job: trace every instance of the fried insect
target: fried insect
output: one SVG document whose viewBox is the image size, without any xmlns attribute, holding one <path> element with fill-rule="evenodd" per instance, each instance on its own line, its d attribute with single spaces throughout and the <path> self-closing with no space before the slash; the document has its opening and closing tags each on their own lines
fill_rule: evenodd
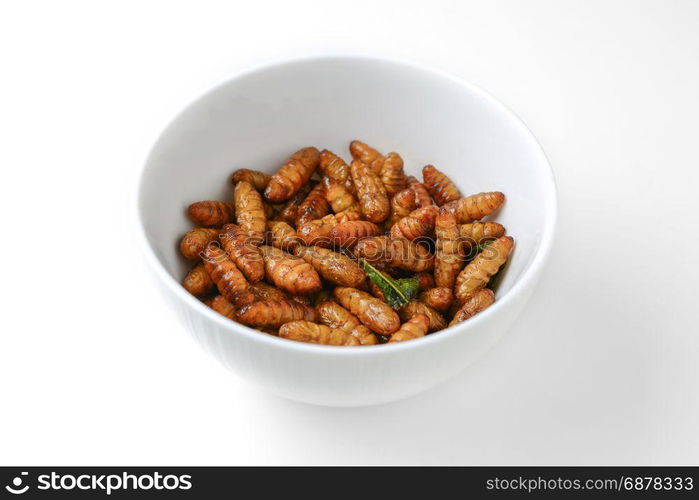
<svg viewBox="0 0 699 500">
<path fill-rule="evenodd" d="M 500 192 L 483 192 L 450 202 L 443 207 L 455 214 L 458 223 L 462 224 L 478 220 L 492 213 L 501 207 L 505 200 L 504 194 Z"/>
<path fill-rule="evenodd" d="M 263 281 L 261 281 L 250 285 L 250 291 L 258 301 L 274 301 L 291 300 L 290 296 L 286 292 Z"/>
<path fill-rule="evenodd" d="M 360 322 L 358 318 L 343 307 L 332 300 L 327 300 L 319 303 L 316 307 L 316 311 L 320 322 L 329 327 L 346 331 L 358 339 L 361 345 L 373 345 L 378 343 L 378 337 L 368 328 Z"/>
<path fill-rule="evenodd" d="M 361 211 L 368 220 L 375 223 L 381 222 L 388 217 L 390 210 L 390 204 L 386 190 L 381 180 L 371 169 L 361 162 L 354 160 L 350 167 L 353 182 L 355 186 Z"/>
<path fill-rule="evenodd" d="M 424 186 L 435 201 L 437 205 L 442 206 L 447 203 L 461 198 L 461 193 L 453 182 L 442 172 L 437 169 L 432 165 L 428 165 L 423 168 L 423 174 Z"/>
<path fill-rule="evenodd" d="M 355 189 L 352 180 L 349 166 L 342 158 L 327 150 L 323 150 L 320 154 L 319 168 L 322 174 L 332 180 L 339 183 L 352 193 L 354 193 Z"/>
<path fill-rule="evenodd" d="M 278 203 L 289 199 L 308 181 L 315 170 L 318 166 L 320 157 L 320 152 L 314 147 L 306 147 L 293 154 L 279 170 L 272 177 L 264 193 L 266 198 L 273 203 Z"/>
<path fill-rule="evenodd" d="M 460 225 L 459 228 L 460 238 L 464 248 L 464 252 L 468 253 L 470 249 L 486 242 L 491 241 L 505 235 L 506 231 L 505 227 L 496 222 L 474 222 Z"/>
<path fill-rule="evenodd" d="M 183 285 L 186 290 L 194 296 L 201 297 L 206 295 L 214 291 L 216 287 L 202 263 L 200 263 L 188 272 L 183 281 Z"/>
<path fill-rule="evenodd" d="M 333 300 L 324 300 L 316 306 L 316 311 L 320 322 L 332 328 L 342 329 L 349 332 L 361 324 L 358 318 L 342 306 Z"/>
<path fill-rule="evenodd" d="M 238 226 L 234 224 L 225 224 L 222 229 L 222 233 L 220 236 L 221 246 L 243 274 L 247 280 L 254 283 L 263 279 L 265 274 L 264 267 L 264 262 L 258 247 L 254 244 L 250 237 Z"/>
<path fill-rule="evenodd" d="M 350 152 L 354 160 L 358 161 L 370 167 L 371 171 L 378 175 L 385 158 L 374 148 L 358 140 L 355 140 L 350 143 Z"/>
<path fill-rule="evenodd" d="M 428 331 L 433 332 L 444 329 L 446 326 L 446 322 L 443 316 L 437 311 L 426 304 L 417 300 L 412 300 L 400 308 L 398 312 L 402 321 L 408 321 L 417 315 L 421 314 L 426 315 L 429 319 L 429 324 Z"/>
<path fill-rule="evenodd" d="M 454 296 L 452 289 L 443 287 L 434 287 L 419 294 L 418 300 L 431 307 L 442 314 L 447 311 L 453 302 Z"/>
<path fill-rule="evenodd" d="M 422 337 L 427 334 L 430 324 L 430 320 L 428 316 L 424 314 L 417 314 L 401 325 L 400 329 L 391 336 L 388 343 L 392 343 L 410 340 Z"/>
<path fill-rule="evenodd" d="M 353 328 L 350 332 L 351 335 L 358 339 L 359 343 L 362 345 L 374 345 L 379 343 L 379 339 L 377 335 L 372 332 L 369 328 L 362 324 L 361 324 Z"/>
<path fill-rule="evenodd" d="M 494 303 L 495 299 L 495 296 L 491 289 L 484 288 L 476 292 L 468 299 L 463 304 L 454 315 L 448 326 L 453 326 L 470 318 L 476 314 L 482 311 Z"/>
<path fill-rule="evenodd" d="M 463 304 L 471 295 L 485 286 L 507 260 L 512 250 L 514 243 L 513 238 L 506 236 L 502 236 L 491 243 L 468 264 L 457 277 L 455 285 L 455 295 L 459 302 Z"/>
<path fill-rule="evenodd" d="M 316 316 L 315 309 L 308 306 L 292 300 L 283 300 L 279 301 L 264 301 L 252 303 L 241 308 L 236 315 L 238 321 L 247 325 L 257 327 L 265 327 L 278 328 L 287 323 L 300 320 L 309 321 L 316 321 Z"/>
<path fill-rule="evenodd" d="M 210 228 L 195 228 L 186 233 L 180 242 L 179 248 L 182 255 L 189 260 L 200 260 L 201 258 L 200 254 L 205 249 L 208 244 L 217 239 L 220 232 L 220 229 Z"/>
<path fill-rule="evenodd" d="M 338 224 L 332 227 L 329 232 L 330 240 L 332 244 L 345 248 L 353 248 L 358 242 L 364 238 L 377 235 L 381 233 L 381 228 L 375 224 L 368 221 L 358 220 L 353 220 Z"/>
<path fill-rule="evenodd" d="M 419 182 L 416 178 L 412 176 L 408 176 L 407 179 L 408 184 L 408 188 L 412 190 L 415 193 L 417 206 L 422 207 L 432 205 L 432 201 L 431 197 L 429 193 L 423 184 Z"/>
<path fill-rule="evenodd" d="M 266 219 L 265 210 L 261 196 L 249 182 L 245 181 L 240 181 L 235 185 L 234 192 L 234 199 L 237 223 L 242 231 L 251 238 L 253 244 L 259 244 L 263 241 L 264 233 L 266 229 Z"/>
<path fill-rule="evenodd" d="M 413 211 L 418 208 L 415 192 L 411 189 L 405 189 L 400 191 L 393 196 L 390 201 L 390 215 L 386 222 L 387 227 L 391 227 L 401 219 L 409 215 Z"/>
<path fill-rule="evenodd" d="M 275 207 L 270 203 L 263 198 L 262 199 L 262 203 L 264 210 L 266 220 L 270 220 L 274 219 L 275 216 L 277 211 Z"/>
<path fill-rule="evenodd" d="M 234 206 L 229 203 L 208 200 L 193 203 L 189 206 L 187 211 L 190 219 L 200 226 L 209 227 L 219 227 L 233 220 L 235 212 Z"/>
<path fill-rule="evenodd" d="M 355 196 L 348 188 L 338 181 L 334 180 L 329 177 L 324 177 L 322 181 L 325 191 L 325 196 L 327 201 L 335 214 L 346 211 L 360 212 L 360 206 Z"/>
<path fill-rule="evenodd" d="M 429 205 L 415 210 L 407 216 L 402 218 L 392 226 L 390 233 L 392 238 L 405 238 L 412 241 L 432 235 L 435 227 L 435 220 L 440 208 L 433 205 Z"/>
<path fill-rule="evenodd" d="M 235 320 L 236 316 L 236 311 L 235 306 L 221 295 L 217 295 L 209 301 L 208 300 L 207 305 L 220 314 L 230 319 Z"/>
<path fill-rule="evenodd" d="M 294 252 L 297 257 L 300 257 L 313 266 L 314 269 L 326 280 L 334 284 L 348 287 L 359 288 L 363 287 L 366 280 L 366 274 L 355 261 L 349 258 L 344 255 L 322 247 L 315 246 L 305 247 L 301 246 L 296 248 Z"/>
<path fill-rule="evenodd" d="M 332 301 L 334 300 L 332 291 L 328 289 L 323 289 L 311 295 L 313 305 L 317 307 L 321 303 L 325 301 Z"/>
<path fill-rule="evenodd" d="M 279 336 L 286 339 L 316 344 L 351 346 L 360 344 L 359 340 L 350 333 L 343 330 L 331 328 L 325 325 L 321 325 L 307 321 L 295 321 L 284 324 L 279 330 Z"/>
<path fill-rule="evenodd" d="M 301 203 L 298 208 L 295 223 L 297 227 L 309 221 L 319 219 L 329 212 L 330 206 L 326 198 L 324 185 L 320 183 L 315 185 L 308 195 Z"/>
<path fill-rule="evenodd" d="M 268 221 L 267 224 L 270 243 L 275 247 L 285 251 L 290 252 L 296 247 L 300 245 L 301 241 L 295 229 L 287 223 L 283 221 Z"/>
<path fill-rule="evenodd" d="M 302 259 L 271 246 L 263 245 L 260 249 L 264 258 L 266 274 L 268 281 L 272 281 L 275 285 L 289 292 L 293 295 L 303 295 L 311 293 L 321 289 L 322 288 L 320 277 L 313 267 Z"/>
<path fill-rule="evenodd" d="M 403 169 L 403 159 L 396 153 L 391 151 L 386 157 L 381 167 L 379 175 L 382 182 L 389 197 L 394 195 L 407 187 L 407 178 Z"/>
<path fill-rule="evenodd" d="M 223 249 L 214 244 L 209 244 L 203 252 L 202 258 L 206 269 L 222 296 L 238 308 L 255 301 L 255 298 L 249 290 L 248 283 L 243 275 Z"/>
<path fill-rule="evenodd" d="M 348 222 L 360 219 L 360 214 L 356 212 L 342 212 L 339 214 L 330 214 L 320 219 L 308 222 L 297 229 L 297 235 L 304 244 L 328 247 L 332 246 L 332 241 L 331 232 L 335 227 Z"/>
<path fill-rule="evenodd" d="M 375 333 L 386 335 L 393 334 L 400 326 L 400 319 L 398 315 L 389 305 L 365 292 L 354 288 L 340 287 L 334 288 L 334 295 L 341 305 L 347 309 L 353 314 L 366 326 Z"/>
<path fill-rule="evenodd" d="M 460 239 L 459 228 L 456 222 L 456 216 L 445 208 L 441 208 L 435 221 L 436 247 L 434 277 L 437 286 L 452 289 L 459 273 L 464 265 L 464 261 L 463 246 Z"/>
<path fill-rule="evenodd" d="M 435 287 L 435 281 L 432 274 L 428 272 L 418 272 L 413 277 L 419 279 L 419 290 L 424 291 Z"/>
<path fill-rule="evenodd" d="M 389 267 L 400 268 L 414 272 L 421 272 L 433 269 L 435 258 L 424 246 L 403 238 L 393 239 L 386 236 L 375 236 L 361 239 L 355 248 L 355 255 L 366 260 L 371 264 L 381 268 Z"/>
<path fill-rule="evenodd" d="M 233 184 L 237 184 L 238 182 L 245 181 L 251 184 L 257 191 L 262 192 L 266 189 L 271 179 L 271 176 L 262 172 L 249 169 L 237 169 L 232 175 L 232 180 Z"/>
<path fill-rule="evenodd" d="M 313 184 L 307 183 L 298 190 L 280 209 L 275 218 L 276 220 L 283 221 L 289 224 L 295 224 L 298 212 L 299 206 L 310 192 Z"/>
</svg>

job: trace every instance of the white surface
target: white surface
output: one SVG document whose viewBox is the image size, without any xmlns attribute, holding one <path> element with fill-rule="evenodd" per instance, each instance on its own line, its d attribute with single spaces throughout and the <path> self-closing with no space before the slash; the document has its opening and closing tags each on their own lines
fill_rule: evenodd
<svg viewBox="0 0 699 500">
<path fill-rule="evenodd" d="M 3 324 L 0 349 L 0 462 L 25 464 L 504 463 L 556 464 L 699 463 L 699 340 L 697 336 L 697 220 L 699 81 L 699 5 L 694 2 L 435 2 L 343 3 L 138 4 L 54 3 L 4 5 L 0 12 L 0 44 L 4 71 L 0 107 L 3 223 Z M 126 241 L 132 179 L 152 141 L 175 112 L 209 86 L 250 63 L 275 57 L 326 50 L 348 50 L 408 57 L 452 72 L 486 89 L 521 116 L 541 142 L 557 174 L 560 207 L 557 243 L 538 290 L 511 333 L 481 362 L 448 383 L 418 397 L 385 406 L 353 410 L 325 409 L 289 402 L 253 390 L 210 359 L 188 339 L 147 278 L 137 250 Z"/>
<path fill-rule="evenodd" d="M 139 187 L 138 231 L 143 228 L 143 247 L 153 271 L 183 322 L 197 342 L 238 375 L 276 394 L 296 401 L 342 407 L 387 403 L 412 396 L 446 380 L 481 358 L 511 326 L 534 290 L 551 250 L 556 218 L 556 197 L 551 168 L 537 141 L 517 118 L 480 90 L 453 78 L 416 65 L 376 58 L 331 56 L 296 59 L 248 71 L 213 89 L 182 112 L 159 137 L 149 155 Z M 497 218 L 517 240 L 498 285 L 495 304 L 471 320 L 416 341 L 352 349 L 311 345 L 268 336 L 224 318 L 187 293 L 179 284 L 192 265 L 179 255 L 176 242 L 193 226 L 184 209 L 191 202 L 207 198 L 231 199 L 230 170 L 243 166 L 273 174 L 298 148 L 312 143 L 346 156 L 350 139 L 372 137 L 371 144 L 383 151 L 400 150 L 408 174 L 422 178 L 421 167 L 432 161 L 465 192 L 500 190 L 508 194 L 505 206 L 497 212 Z"/>
</svg>

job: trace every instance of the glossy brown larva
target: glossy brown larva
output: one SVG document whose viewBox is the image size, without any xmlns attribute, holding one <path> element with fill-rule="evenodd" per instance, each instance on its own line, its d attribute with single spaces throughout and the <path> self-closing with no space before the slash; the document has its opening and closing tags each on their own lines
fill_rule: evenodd
<svg viewBox="0 0 699 500">
<path fill-rule="evenodd" d="M 417 171 L 414 165 L 405 164 L 398 152 L 384 153 L 358 140 L 350 142 L 351 162 L 332 152 L 311 147 L 300 148 L 273 174 L 247 169 L 235 170 L 230 179 L 233 188 L 228 201 L 204 201 L 191 204 L 186 211 L 196 226 L 186 233 L 178 245 L 183 257 L 191 261 L 182 287 L 226 318 L 259 331 L 260 335 L 274 335 L 286 340 L 331 346 L 363 346 L 409 342 L 469 320 L 495 302 L 492 280 L 504 267 L 515 245 L 504 226 L 491 219 L 505 202 L 505 194 L 496 191 L 465 195 L 447 175 L 430 164 L 422 168 L 422 182 L 405 172 Z"/>
</svg>

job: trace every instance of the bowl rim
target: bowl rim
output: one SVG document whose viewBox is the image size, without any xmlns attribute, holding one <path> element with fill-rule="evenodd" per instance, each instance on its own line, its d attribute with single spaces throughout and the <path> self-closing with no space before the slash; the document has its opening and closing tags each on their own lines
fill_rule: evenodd
<svg viewBox="0 0 699 500">
<path fill-rule="evenodd" d="M 452 336 L 465 334 L 468 329 L 474 328 L 487 321 L 523 293 L 542 271 L 552 248 L 557 222 L 557 192 L 554 172 L 541 145 L 532 132 L 517 114 L 482 88 L 446 71 L 402 58 L 357 54 L 329 53 L 288 57 L 262 62 L 236 72 L 199 94 L 167 121 L 166 125 L 151 144 L 141 169 L 137 171 L 134 210 L 137 221 L 137 239 L 151 268 L 162 282 L 180 299 L 192 309 L 233 334 L 247 336 L 251 341 L 266 343 L 270 347 L 331 356 L 374 356 L 387 355 L 448 341 Z M 540 245 L 528 266 L 506 295 L 482 312 L 466 321 L 439 332 L 406 342 L 359 346 L 331 346 L 300 342 L 265 334 L 224 317 L 187 292 L 162 264 L 149 243 L 142 214 L 142 195 L 144 178 L 160 140 L 179 119 L 183 115 L 209 95 L 241 78 L 275 68 L 299 64 L 336 62 L 340 60 L 379 63 L 425 73 L 463 87 L 467 91 L 486 101 L 497 109 L 530 140 L 540 161 L 542 178 L 546 183 L 545 216 Z"/>
</svg>

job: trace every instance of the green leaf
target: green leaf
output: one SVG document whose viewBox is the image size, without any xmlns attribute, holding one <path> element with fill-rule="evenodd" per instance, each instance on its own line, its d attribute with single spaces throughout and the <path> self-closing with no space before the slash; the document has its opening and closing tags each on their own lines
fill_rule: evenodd
<svg viewBox="0 0 699 500">
<path fill-rule="evenodd" d="M 419 278 L 404 278 L 396 280 L 390 277 L 385 275 L 366 261 L 362 259 L 363 268 L 373 283 L 377 285 L 382 292 L 388 304 L 395 309 L 397 309 L 406 304 L 417 295 L 419 287 Z"/>
</svg>

